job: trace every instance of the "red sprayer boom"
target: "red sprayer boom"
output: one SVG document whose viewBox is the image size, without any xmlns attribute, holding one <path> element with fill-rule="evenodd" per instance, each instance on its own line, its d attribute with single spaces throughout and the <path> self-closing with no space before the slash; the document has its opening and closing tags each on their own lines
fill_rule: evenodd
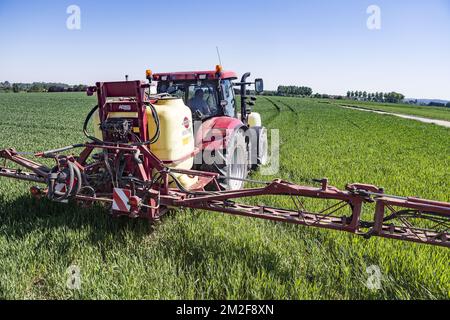
<svg viewBox="0 0 450 320">
<path fill-rule="evenodd" d="M 88 120 L 96 110 L 99 116 L 103 137 L 89 137 L 90 142 L 39 153 L 34 157 L 55 159 L 55 166 L 51 168 L 25 158 L 13 149 L 0 150 L 0 158 L 5 159 L 5 166 L 0 168 L 0 176 L 33 182 L 42 186 L 30 188 L 35 197 L 45 196 L 54 201 L 72 200 L 86 204 L 100 202 L 110 205 L 111 214 L 157 220 L 172 208 L 192 208 L 309 226 L 351 232 L 368 238 L 374 236 L 449 247 L 450 203 L 407 197 L 390 196 L 376 186 L 361 184 L 348 184 L 344 191 L 330 186 L 327 179 L 317 180 L 318 187 L 301 186 L 280 180 L 260 183 L 262 187 L 237 190 L 222 190 L 218 179 L 223 179 L 219 173 L 179 168 L 160 159 L 152 150 L 152 146 L 159 132 L 159 128 L 151 134 L 147 129 L 148 122 L 159 124 L 155 107 L 160 99 L 168 99 L 165 95 L 149 97 L 145 91 L 149 85 L 138 81 L 115 83 L 98 83 L 90 92 L 97 92 L 99 105 L 90 113 Z M 263 205 L 250 205 L 236 202 L 241 199 L 268 196 L 288 197 L 293 206 L 284 209 Z M 323 199 L 324 208 L 320 210 L 307 210 L 306 198 Z M 196 180 L 188 188 L 181 182 L 183 175 Z M 61 154 L 73 149 L 82 149 L 78 156 Z M 20 170 L 5 167 L 7 161 L 22 166 Z M 127 118 L 116 117 L 122 109 L 126 109 Z M 373 207 L 372 213 L 363 209 L 364 204 Z M 200 152 L 196 146 L 194 153 Z"/>
</svg>

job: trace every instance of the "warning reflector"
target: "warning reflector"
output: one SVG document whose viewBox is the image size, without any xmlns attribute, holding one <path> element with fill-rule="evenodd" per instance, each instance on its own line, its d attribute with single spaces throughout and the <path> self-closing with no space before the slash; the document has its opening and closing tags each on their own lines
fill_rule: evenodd
<svg viewBox="0 0 450 320">
<path fill-rule="evenodd" d="M 115 188 L 113 190 L 113 202 L 112 209 L 115 211 L 126 212 L 130 212 L 131 208 L 129 204 L 129 200 L 131 197 L 131 190 L 127 189 Z"/>
</svg>

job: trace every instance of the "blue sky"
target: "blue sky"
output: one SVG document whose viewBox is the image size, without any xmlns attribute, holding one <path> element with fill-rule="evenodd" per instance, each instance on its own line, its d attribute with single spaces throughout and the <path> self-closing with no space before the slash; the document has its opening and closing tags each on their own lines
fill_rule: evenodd
<svg viewBox="0 0 450 320">
<path fill-rule="evenodd" d="M 150 68 L 155 71 L 173 71 L 203 69 L 212 69 L 217 63 L 216 46 L 220 47 L 224 67 L 242 73 L 250 70 L 253 75 L 265 78 L 266 88 L 273 89 L 279 84 L 308 85 L 317 93 L 345 94 L 347 90 L 398 91 L 409 97 L 450 99 L 450 0 L 370 0 L 266 0 L 228 1 L 194 0 L 149 1 L 57 0 L 0 0 L 0 81 L 20 82 L 51 81 L 92 84 L 96 81 L 121 80 L 127 73 L 134 79 L 144 78 L 145 69 Z M 67 7 L 74 4 L 81 8 L 81 30 L 66 29 Z M 381 30 L 369 30 L 365 24 L 369 16 L 366 11 L 372 3 L 381 7 Z"/>
</svg>

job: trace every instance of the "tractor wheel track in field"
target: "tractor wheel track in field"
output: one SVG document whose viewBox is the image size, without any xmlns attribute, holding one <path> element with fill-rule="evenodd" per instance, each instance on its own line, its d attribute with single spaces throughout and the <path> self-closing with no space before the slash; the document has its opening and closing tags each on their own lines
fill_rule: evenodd
<svg viewBox="0 0 450 320">
<path fill-rule="evenodd" d="M 277 110 L 279 112 L 281 112 L 281 107 L 272 100 L 266 97 L 264 98 L 271 103 Z"/>
<path fill-rule="evenodd" d="M 282 109 L 278 103 L 280 103 L 284 106 L 288 108 L 291 112 L 297 113 L 293 108 L 281 101 L 278 101 L 276 102 L 269 98 L 265 97 L 264 97 L 267 101 L 275 107 L 277 111 L 277 114 L 273 117 L 271 119 L 267 120 L 266 124 L 269 125 L 279 116 L 282 110 Z"/>
<path fill-rule="evenodd" d="M 275 102 L 270 99 L 266 97 L 262 97 L 265 99 L 276 108 L 276 113 L 272 116 L 270 116 L 270 118 L 265 120 L 265 125 L 268 126 L 280 116 L 281 112 L 281 107 L 275 103 Z M 269 112 L 272 113 L 272 111 Z"/>
<path fill-rule="evenodd" d="M 296 110 L 293 107 L 286 103 L 282 101 L 278 100 L 276 102 L 269 98 L 265 97 L 279 112 L 281 112 L 281 108 L 279 104 L 280 104 L 287 108 L 292 112 L 296 114 L 297 114 Z"/>
<path fill-rule="evenodd" d="M 278 102 L 282 104 L 282 105 L 286 107 L 292 112 L 296 114 L 297 114 L 297 112 L 293 107 L 286 103 L 282 101 L 278 100 Z"/>
</svg>

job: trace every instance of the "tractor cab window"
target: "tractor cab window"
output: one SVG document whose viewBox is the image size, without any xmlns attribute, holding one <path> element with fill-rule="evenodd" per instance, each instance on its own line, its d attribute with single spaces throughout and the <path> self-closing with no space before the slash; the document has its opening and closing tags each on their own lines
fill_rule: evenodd
<svg viewBox="0 0 450 320">
<path fill-rule="evenodd" d="M 175 96 L 179 98 L 185 99 L 185 85 L 183 84 L 165 83 L 161 83 L 158 88 L 158 93 L 167 93 L 171 95 Z"/>
<path fill-rule="evenodd" d="M 234 89 L 230 80 L 224 80 L 220 83 L 222 84 L 223 99 L 227 101 L 227 103 L 223 110 L 224 114 L 225 115 L 231 117 L 235 117 L 235 100 Z"/>
<path fill-rule="evenodd" d="M 200 82 L 189 82 L 158 82 L 157 93 L 166 93 L 183 99 L 184 103 L 192 110 L 193 118 L 199 118 L 203 119 L 215 116 L 219 116 L 230 113 L 230 116 L 234 116 L 234 111 L 225 112 L 225 111 L 220 105 L 218 91 L 218 83 L 213 81 L 209 82 L 208 81 Z"/>
<path fill-rule="evenodd" d="M 208 117 L 218 115 L 219 112 L 218 103 L 216 92 L 214 84 L 202 83 L 201 85 L 195 84 L 189 85 L 188 90 L 188 95 L 187 104 L 191 109 L 194 116 L 200 113 L 204 117 Z"/>
</svg>

